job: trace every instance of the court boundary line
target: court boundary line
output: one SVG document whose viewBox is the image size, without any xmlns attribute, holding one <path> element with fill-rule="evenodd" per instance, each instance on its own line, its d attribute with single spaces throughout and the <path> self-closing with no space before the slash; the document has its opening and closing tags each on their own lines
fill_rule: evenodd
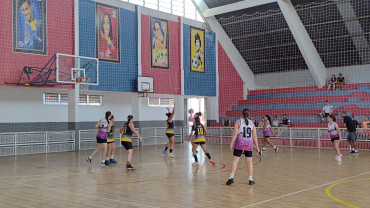
<svg viewBox="0 0 370 208">
<path fill-rule="evenodd" d="M 73 194 L 86 197 L 99 199 L 111 201 L 120 203 L 124 203 L 137 206 L 149 207 L 152 208 L 161 208 L 159 207 L 149 205 L 132 202 L 128 201 L 124 201 L 116 199 L 107 198 L 99 196 L 97 196 L 75 192 L 68 191 L 52 188 L 45 187 L 29 184 L 27 184 L 19 182 L 14 182 L 15 184 L 32 187 L 41 189 L 53 191 L 70 194 Z"/>
<path fill-rule="evenodd" d="M 262 204 L 279 199 L 294 195 L 304 192 L 312 190 L 319 188 L 335 183 L 346 180 L 357 177 L 368 174 L 370 174 L 370 171 L 353 176 L 352 176 L 345 178 L 339 179 L 335 181 L 330 182 L 316 186 L 309 188 L 304 189 L 299 191 L 294 192 L 269 199 L 255 203 L 248 205 L 240 207 L 242 208 L 246 208 L 251 207 Z"/>
<path fill-rule="evenodd" d="M 358 178 L 360 179 L 355 179 L 342 181 L 335 183 L 331 185 L 325 189 L 325 192 L 327 195 L 328 196 L 335 201 L 336 201 L 342 204 L 346 205 L 350 207 L 357 208 L 361 208 L 357 206 L 343 201 L 336 197 L 332 194 L 331 193 L 331 189 L 334 187 L 343 183 L 345 183 L 357 181 L 366 180 L 370 180 L 370 178 Z"/>
</svg>

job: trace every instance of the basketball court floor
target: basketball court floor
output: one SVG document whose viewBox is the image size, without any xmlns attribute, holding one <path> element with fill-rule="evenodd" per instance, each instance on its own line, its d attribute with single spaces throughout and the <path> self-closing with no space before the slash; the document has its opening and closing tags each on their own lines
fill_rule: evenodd
<svg viewBox="0 0 370 208">
<path fill-rule="evenodd" d="M 208 145 L 209 152 L 217 164 L 212 166 L 199 147 L 200 167 L 192 167 L 193 159 L 189 143 L 176 144 L 174 151 L 175 158 L 164 157 L 161 152 L 164 145 L 135 147 L 132 163 L 136 170 L 127 172 L 124 168 L 126 152 L 123 148 L 117 148 L 115 156 L 119 163 L 106 167 L 101 167 L 99 163 L 100 157 L 94 157 L 92 165 L 84 161 L 91 151 L 70 152 L 0 157 L 0 192 L 0 207 L 180 207 L 299 207 L 370 207 L 370 171 L 369 160 L 370 152 L 363 151 L 358 155 L 350 155 L 349 150 L 342 150 L 343 162 L 335 162 L 334 157 L 334 150 L 295 148 L 280 148 L 279 152 L 275 154 L 272 148 L 268 148 L 260 163 L 258 156 L 254 156 L 254 179 L 256 184 L 252 186 L 248 185 L 248 178 L 245 161 L 241 159 L 234 179 L 235 183 L 230 186 L 224 185 L 228 178 L 231 166 L 232 154 L 229 149 L 229 145 Z"/>
</svg>

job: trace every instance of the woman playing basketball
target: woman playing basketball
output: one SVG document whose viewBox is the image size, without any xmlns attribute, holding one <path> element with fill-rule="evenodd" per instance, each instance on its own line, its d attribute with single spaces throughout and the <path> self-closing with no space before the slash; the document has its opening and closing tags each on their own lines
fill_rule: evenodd
<svg viewBox="0 0 370 208">
<path fill-rule="evenodd" d="M 139 140 L 142 141 L 142 139 L 139 133 L 135 130 L 134 125 L 134 119 L 132 115 L 129 115 L 127 118 L 127 122 L 120 128 L 120 132 L 122 136 L 121 139 L 121 143 L 127 151 L 127 158 L 126 169 L 128 170 L 132 170 L 136 169 L 131 165 L 131 160 L 133 152 L 132 145 L 132 135 L 133 133 L 138 136 Z"/>
<path fill-rule="evenodd" d="M 340 161 L 341 161 L 342 154 L 340 152 L 339 148 L 339 144 L 342 139 L 341 137 L 341 133 L 337 124 L 335 121 L 336 120 L 334 116 L 333 115 L 329 115 L 328 118 L 328 131 L 330 132 L 331 142 L 332 140 L 332 145 L 336 153 L 336 155 L 335 160 Z"/>
<path fill-rule="evenodd" d="M 167 118 L 168 116 L 167 123 L 166 136 L 168 137 L 169 141 L 166 145 L 165 149 L 161 152 L 165 155 L 167 155 L 167 151 L 169 147 L 170 150 L 170 153 L 168 153 L 168 156 L 172 158 L 174 157 L 173 153 L 173 149 L 175 142 L 174 125 L 173 119 L 175 111 L 175 105 L 172 112 L 172 114 L 169 109 L 170 108 L 166 108 L 168 109 L 168 113 L 166 113 Z"/>
<path fill-rule="evenodd" d="M 96 136 L 97 143 L 97 147 L 93 152 L 86 160 L 89 163 L 91 163 L 92 157 L 102 149 L 103 149 L 101 166 L 107 166 L 105 159 L 105 158 L 107 151 L 107 143 L 108 133 L 111 129 L 112 122 L 109 122 L 109 121 L 112 116 L 110 111 L 107 111 L 104 119 L 102 119 L 96 123 L 95 128 L 98 128 L 99 130 Z"/>
<path fill-rule="evenodd" d="M 201 124 L 199 115 L 198 117 L 197 115 L 195 118 L 195 124 L 192 126 L 192 130 L 190 135 L 189 136 L 187 141 L 193 140 L 192 143 L 192 150 L 195 161 L 193 164 L 195 166 L 199 166 L 197 154 L 196 150 L 199 144 L 208 158 L 210 163 L 213 165 L 215 164 L 214 160 L 213 159 L 212 160 L 210 155 L 206 149 L 205 138 L 207 136 L 207 132 L 203 124 Z M 195 136 L 195 138 L 193 138 L 193 133 Z"/>
<path fill-rule="evenodd" d="M 263 124 L 262 122 L 263 132 L 263 138 L 262 140 L 263 144 L 262 151 L 266 151 L 266 143 L 274 147 L 276 153 L 278 151 L 278 147 L 276 146 L 270 141 L 271 133 L 270 117 L 267 115 L 266 114 L 263 118 Z"/>
<path fill-rule="evenodd" d="M 106 160 L 106 164 L 117 163 L 117 162 L 114 158 L 115 149 L 114 132 L 114 116 L 112 115 L 110 119 L 111 127 L 111 128 L 108 134 L 107 145 L 107 151 Z"/>
<path fill-rule="evenodd" d="M 252 121 L 248 119 L 249 115 L 249 109 L 245 108 L 243 111 L 243 117 L 235 123 L 234 131 L 232 139 L 230 146 L 230 150 L 233 151 L 233 158 L 232 169 L 229 178 L 225 185 L 230 185 L 234 182 L 233 177 L 234 179 L 234 174 L 237 168 L 238 163 L 242 154 L 246 155 L 246 160 L 249 176 L 249 185 L 255 184 L 252 177 L 253 173 L 252 153 L 253 149 L 253 144 L 255 144 L 255 148 L 257 152 L 259 152 L 257 136 L 256 128 Z"/>
</svg>

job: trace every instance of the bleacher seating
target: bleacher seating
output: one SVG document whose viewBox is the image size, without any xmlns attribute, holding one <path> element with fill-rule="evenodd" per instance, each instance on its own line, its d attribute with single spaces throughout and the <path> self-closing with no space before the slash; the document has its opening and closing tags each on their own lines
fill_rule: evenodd
<svg viewBox="0 0 370 208">
<path fill-rule="evenodd" d="M 346 115 L 354 115 L 360 123 L 366 115 L 370 115 L 370 83 L 364 83 L 362 84 L 348 84 L 344 86 L 342 90 L 332 91 L 326 91 L 326 87 L 321 88 L 313 87 L 282 88 L 278 89 L 254 90 L 249 92 L 247 99 L 238 101 L 230 110 L 226 112 L 232 122 L 234 122 L 240 117 L 242 108 L 249 108 L 253 117 L 258 121 L 266 114 L 272 116 L 277 115 L 279 120 L 281 120 L 284 113 L 287 114 L 292 123 L 292 127 L 303 127 L 314 128 L 319 127 L 324 128 L 328 125 L 320 122 L 318 113 L 322 108 L 326 100 L 335 107 L 334 115 L 337 117 L 337 124 L 342 125 L 343 121 L 340 117 L 340 112 L 345 111 L 349 113 Z M 210 126 L 220 126 L 220 123 L 214 123 Z M 222 121 L 223 117 L 220 117 L 220 121 Z"/>
</svg>

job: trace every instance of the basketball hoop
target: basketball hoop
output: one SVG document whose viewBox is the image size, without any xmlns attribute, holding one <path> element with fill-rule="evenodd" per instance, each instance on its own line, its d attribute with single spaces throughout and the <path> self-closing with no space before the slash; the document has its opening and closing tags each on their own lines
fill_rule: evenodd
<svg viewBox="0 0 370 208">
<path fill-rule="evenodd" d="M 90 82 L 90 78 L 88 77 L 87 77 L 83 78 L 84 79 L 80 78 L 82 79 L 81 82 L 83 81 L 84 84 L 80 84 L 80 90 L 88 90 L 89 86 L 90 85 L 84 83 L 89 83 Z M 76 80 L 77 82 L 77 79 Z"/>
<path fill-rule="evenodd" d="M 82 77 L 78 77 L 77 79 L 76 77 L 76 83 L 80 83 L 84 80 L 83 79 Z"/>
</svg>

